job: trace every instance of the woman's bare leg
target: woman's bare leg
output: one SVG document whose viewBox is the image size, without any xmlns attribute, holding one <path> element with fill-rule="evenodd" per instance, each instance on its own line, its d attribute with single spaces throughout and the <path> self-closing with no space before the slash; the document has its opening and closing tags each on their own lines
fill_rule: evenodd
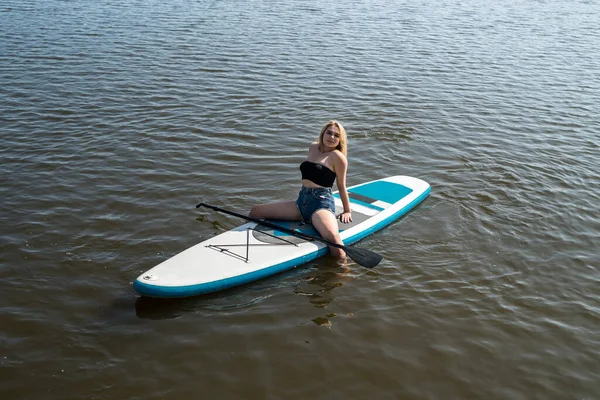
<svg viewBox="0 0 600 400">
<path fill-rule="evenodd" d="M 250 217 L 257 218 L 297 221 L 303 220 L 299 212 L 295 201 L 283 201 L 281 202 L 262 204 L 253 206 L 250 212 Z"/>
<path fill-rule="evenodd" d="M 321 209 L 312 214 L 312 221 L 311 221 L 314 227 L 320 234 L 323 239 L 342 245 L 344 244 L 339 234 L 339 230 L 337 220 L 332 212 L 325 209 Z M 330 254 L 337 258 L 345 258 L 345 253 L 343 250 L 336 247 L 329 246 Z"/>
</svg>

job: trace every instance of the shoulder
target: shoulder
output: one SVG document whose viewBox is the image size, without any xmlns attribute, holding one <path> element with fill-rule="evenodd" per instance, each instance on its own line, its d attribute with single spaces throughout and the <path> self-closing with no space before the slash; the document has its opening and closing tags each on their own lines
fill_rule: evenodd
<svg viewBox="0 0 600 400">
<path fill-rule="evenodd" d="M 332 160 L 332 164 L 333 164 L 336 170 L 344 170 L 347 168 L 348 162 L 346 157 L 342 152 L 338 150 L 334 150 L 331 156 Z"/>
<path fill-rule="evenodd" d="M 341 163 L 347 164 L 347 157 L 340 151 L 336 149 L 332 153 L 333 159 L 336 161 L 343 162 Z"/>
</svg>

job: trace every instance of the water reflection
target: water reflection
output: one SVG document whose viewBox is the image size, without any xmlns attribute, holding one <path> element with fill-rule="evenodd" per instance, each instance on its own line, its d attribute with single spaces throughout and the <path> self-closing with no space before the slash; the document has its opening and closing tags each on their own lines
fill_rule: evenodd
<svg viewBox="0 0 600 400">
<path fill-rule="evenodd" d="M 278 293 L 278 288 L 285 288 L 295 284 L 301 277 L 306 275 L 308 268 L 296 268 L 266 279 L 221 291 L 192 297 L 170 299 L 162 298 L 138 297 L 135 302 L 136 317 L 148 319 L 175 319 L 191 312 L 195 313 L 203 311 L 214 312 L 243 308 L 270 298 Z"/>
<path fill-rule="evenodd" d="M 250 284 L 249 285 L 227 290 L 220 292 L 192 297 L 168 299 L 170 298 L 160 298 L 140 297 L 135 300 L 135 308 L 136 316 L 140 318 L 157 320 L 168 319 L 176 319 L 188 313 L 194 313 L 205 312 L 210 313 L 243 308 L 262 301 L 271 297 L 275 293 L 266 289 L 264 285 Z"/>
<path fill-rule="evenodd" d="M 325 258 L 319 267 L 309 272 L 302 285 L 294 289 L 294 293 L 298 295 L 307 297 L 312 305 L 319 309 L 325 310 L 329 308 L 331 304 L 335 299 L 334 289 L 340 288 L 349 280 L 353 278 L 350 272 L 352 267 L 358 268 L 358 265 L 351 261 L 340 262 Z M 320 326 L 331 328 L 332 324 L 332 319 L 338 315 L 333 312 L 329 312 L 311 319 L 312 322 Z"/>
<path fill-rule="evenodd" d="M 309 264 L 305 267 L 293 269 L 264 280 L 233 288 L 219 292 L 192 297 L 171 299 L 165 298 L 137 297 L 134 304 L 136 317 L 155 320 L 168 319 L 176 319 L 190 312 L 195 313 L 202 311 L 219 311 L 242 308 L 262 301 L 280 293 L 277 289 L 292 290 L 296 295 L 307 297 L 311 305 L 320 310 L 327 310 L 335 299 L 334 289 L 342 287 L 346 282 L 355 276 L 351 272 L 361 267 L 352 262 L 340 265 L 336 260 L 326 257 L 320 259 L 317 263 Z M 337 315 L 330 311 L 311 320 L 318 325 L 331 326 L 331 319 Z"/>
<path fill-rule="evenodd" d="M 162 299 L 146 297 L 138 297 L 135 302 L 135 312 L 137 317 L 139 318 L 155 320 L 172 319 L 178 318 L 186 311 L 188 302 L 187 299 Z"/>
</svg>

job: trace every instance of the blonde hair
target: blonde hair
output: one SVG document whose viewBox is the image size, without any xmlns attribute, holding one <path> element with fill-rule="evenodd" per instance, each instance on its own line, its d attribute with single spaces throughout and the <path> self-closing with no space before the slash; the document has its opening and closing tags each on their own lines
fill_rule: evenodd
<svg viewBox="0 0 600 400">
<path fill-rule="evenodd" d="M 338 121 L 334 120 L 329 120 L 321 130 L 318 141 L 320 151 L 323 151 L 325 147 L 323 142 L 323 138 L 325 131 L 332 126 L 336 126 L 338 129 L 340 135 L 339 140 L 339 144 L 335 148 L 347 157 L 347 136 L 346 132 L 344 128 Z"/>
</svg>

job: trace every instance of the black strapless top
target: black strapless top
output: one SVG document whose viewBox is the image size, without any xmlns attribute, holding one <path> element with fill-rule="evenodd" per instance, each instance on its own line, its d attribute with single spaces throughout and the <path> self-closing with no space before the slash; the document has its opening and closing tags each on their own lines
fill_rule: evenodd
<svg viewBox="0 0 600 400">
<path fill-rule="evenodd" d="M 307 179 L 320 186 L 327 187 L 332 187 L 335 180 L 336 176 L 335 172 L 325 166 L 321 164 L 308 161 L 304 161 L 300 166 L 300 170 L 302 175 L 302 179 Z"/>
</svg>

